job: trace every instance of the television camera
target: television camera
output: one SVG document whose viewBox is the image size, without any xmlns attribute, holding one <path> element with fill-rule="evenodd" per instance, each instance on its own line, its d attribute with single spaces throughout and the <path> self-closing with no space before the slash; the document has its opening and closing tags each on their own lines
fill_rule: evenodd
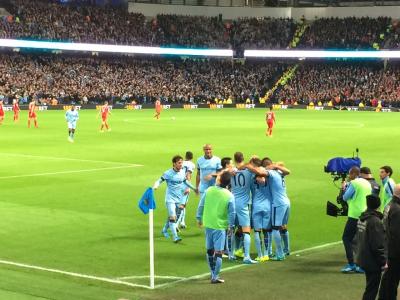
<svg viewBox="0 0 400 300">
<path fill-rule="evenodd" d="M 360 167 L 361 165 L 361 160 L 359 157 L 359 150 L 357 147 L 356 151 L 356 155 L 351 158 L 336 157 L 329 160 L 326 166 L 324 166 L 324 171 L 332 176 L 333 182 L 336 187 L 340 190 L 336 200 L 337 205 L 330 201 L 327 201 L 326 211 L 327 215 L 335 217 L 340 216 L 347 216 L 348 210 L 348 206 L 347 202 L 343 200 L 343 195 L 345 190 L 342 186 L 344 185 L 350 169 L 355 166 Z M 341 185 L 339 186 L 335 183 L 341 179 Z"/>
</svg>

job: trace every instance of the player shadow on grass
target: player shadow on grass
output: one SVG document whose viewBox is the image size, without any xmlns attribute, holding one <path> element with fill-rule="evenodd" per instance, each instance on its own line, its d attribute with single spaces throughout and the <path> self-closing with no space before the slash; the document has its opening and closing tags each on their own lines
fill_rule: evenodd
<svg viewBox="0 0 400 300">
<path fill-rule="evenodd" d="M 311 273 L 315 274 L 317 273 L 321 274 L 326 273 L 331 273 L 336 270 L 340 269 L 343 259 L 342 255 L 331 255 L 328 257 L 316 260 L 315 260 L 312 255 L 308 256 L 293 257 L 293 259 L 290 267 L 291 271 L 295 272 L 304 273 Z"/>
</svg>

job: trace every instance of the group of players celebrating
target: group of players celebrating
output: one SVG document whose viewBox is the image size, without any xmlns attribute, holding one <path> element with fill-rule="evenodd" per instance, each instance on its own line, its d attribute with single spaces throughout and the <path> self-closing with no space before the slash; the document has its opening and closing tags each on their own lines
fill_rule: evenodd
<svg viewBox="0 0 400 300">
<path fill-rule="evenodd" d="M 155 182 L 153 189 L 157 189 L 164 180 L 167 185 L 165 200 L 168 213 L 168 219 L 162 230 L 162 234 L 168 239 L 171 231 L 174 243 L 182 240 L 179 236 L 179 228 L 185 228 L 185 210 L 188 200 L 190 189 L 200 196 L 196 217 L 199 225 L 206 228 L 206 237 L 207 259 L 209 264 L 213 283 L 223 283 L 216 270 L 219 260 L 225 254 L 231 261 L 243 257 L 243 263 L 250 264 L 271 260 L 282 261 L 290 254 L 288 224 L 290 208 L 290 202 L 286 192 L 285 177 L 291 173 L 282 163 L 273 163 L 271 159 L 267 157 L 261 159 L 254 156 L 246 163 L 242 152 L 235 152 L 233 160 L 229 157 L 219 158 L 212 154 L 212 146 L 208 144 L 203 146 L 204 155 L 197 160 L 196 186 L 193 186 L 190 181 L 196 165 L 192 163 L 193 154 L 187 151 L 185 159 L 178 155 L 174 156 L 172 160 L 172 168 L 168 170 Z M 250 258 L 251 230 L 252 228 L 258 257 L 254 260 Z M 273 241 L 275 254 L 272 249 Z"/>
</svg>

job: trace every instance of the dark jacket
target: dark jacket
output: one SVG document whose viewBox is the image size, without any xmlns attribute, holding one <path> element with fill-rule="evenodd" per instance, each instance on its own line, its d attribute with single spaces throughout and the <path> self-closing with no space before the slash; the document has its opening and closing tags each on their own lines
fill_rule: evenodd
<svg viewBox="0 0 400 300">
<path fill-rule="evenodd" d="M 379 272 L 386 263 L 385 252 L 385 241 L 384 230 L 382 222 L 383 215 L 379 211 L 367 209 L 360 217 L 357 225 L 358 229 L 357 234 L 357 246 L 356 263 L 368 272 Z"/>
<path fill-rule="evenodd" d="M 380 186 L 376 181 L 374 178 L 366 178 L 367 182 L 368 180 L 371 186 L 372 190 L 371 194 L 375 195 L 379 197 L 380 193 Z"/>
<path fill-rule="evenodd" d="M 400 198 L 394 196 L 391 201 L 389 205 L 390 205 L 387 217 L 387 226 L 386 235 L 388 246 L 388 258 L 390 261 L 399 262 L 400 264 Z"/>
</svg>

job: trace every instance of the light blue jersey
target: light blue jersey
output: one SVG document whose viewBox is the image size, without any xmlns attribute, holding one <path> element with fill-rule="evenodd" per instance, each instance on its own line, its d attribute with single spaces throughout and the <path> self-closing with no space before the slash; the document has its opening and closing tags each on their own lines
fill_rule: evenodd
<svg viewBox="0 0 400 300">
<path fill-rule="evenodd" d="M 182 167 L 185 171 L 185 173 L 193 173 L 193 172 L 195 168 L 195 166 L 193 162 L 192 161 L 184 160 L 183 163 Z"/>
<path fill-rule="evenodd" d="M 270 189 L 268 185 L 268 180 L 266 177 L 265 182 L 266 183 L 259 183 L 254 177 L 254 179 L 251 186 L 252 198 L 252 212 L 254 213 L 266 211 L 270 211 L 271 210 L 272 200 Z"/>
<path fill-rule="evenodd" d="M 207 181 L 203 178 L 206 176 L 217 172 L 222 169 L 221 162 L 220 158 L 215 156 L 214 156 L 209 159 L 207 159 L 203 156 L 197 160 L 197 168 L 200 173 L 200 177 L 199 192 L 202 193 L 209 187 L 215 185 L 215 178 L 210 179 L 212 180 Z"/>
<path fill-rule="evenodd" d="M 186 177 L 188 174 L 188 173 L 192 174 L 195 168 L 195 166 L 193 162 L 191 161 L 185 161 L 187 160 L 183 161 L 182 169 L 185 171 Z M 179 204 L 185 205 L 187 204 L 189 197 L 189 193 L 185 194 L 187 195 L 184 194 L 181 200 L 181 203 Z M 184 189 L 182 193 L 183 193 L 186 191 L 187 187 L 185 184 L 183 187 Z M 184 215 L 182 217 L 184 220 Z"/>
<path fill-rule="evenodd" d="M 254 174 L 247 169 L 242 170 L 235 170 L 236 174 L 231 178 L 231 191 L 235 198 L 235 205 L 237 208 L 246 207 L 250 204 L 250 190 L 252 183 L 254 179 Z"/>
<path fill-rule="evenodd" d="M 174 203 L 180 203 L 183 196 L 183 191 L 185 190 L 186 184 L 186 174 L 184 169 L 183 168 L 179 171 L 177 172 L 172 168 L 168 170 L 161 176 L 160 181 L 166 181 L 167 186 L 165 198 L 165 202 Z"/>
<path fill-rule="evenodd" d="M 73 110 L 69 110 L 67 111 L 65 116 L 68 123 L 72 123 L 76 122 L 79 118 L 79 114 L 77 110 L 71 111 Z"/>
<path fill-rule="evenodd" d="M 269 185 L 272 198 L 272 207 L 277 207 L 286 205 L 290 205 L 290 203 L 289 199 L 287 195 L 285 181 L 284 176 L 281 172 L 274 170 L 269 170 L 268 172 L 269 176 L 267 177 L 268 181 L 268 185 Z"/>
</svg>

